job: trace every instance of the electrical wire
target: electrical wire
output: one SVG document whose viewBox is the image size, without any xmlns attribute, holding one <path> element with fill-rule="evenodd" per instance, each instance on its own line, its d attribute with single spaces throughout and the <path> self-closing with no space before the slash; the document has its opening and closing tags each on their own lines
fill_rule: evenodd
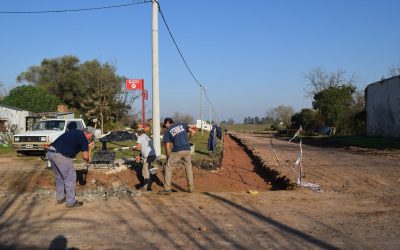
<svg viewBox="0 0 400 250">
<path fill-rule="evenodd" d="M 50 10 L 30 11 L 0 11 L 0 14 L 36 14 L 55 13 L 75 12 L 86 11 L 90 11 L 107 9 L 127 7 L 135 5 L 147 3 L 152 2 L 148 0 L 143 0 L 142 2 L 138 2 L 127 4 L 116 5 L 97 7 L 86 8 L 72 9 L 54 10 Z"/>
<path fill-rule="evenodd" d="M 73 9 L 51 10 L 28 11 L 1 11 L 0 9 L 0 14 L 36 14 L 57 13 L 76 12 L 87 11 L 91 11 L 107 9 L 127 7 L 140 4 L 151 3 L 151 0 L 142 0 L 144 1 L 132 3 L 117 5 L 106 6 L 86 8 Z M 201 88 L 205 91 L 205 86 L 199 82 L 190 68 L 179 47 L 173 35 L 159 4 L 157 0 L 156 2 L 158 6 L 159 12 L 171 38 L 180 56 L 188 71 L 194 80 L 199 86 Z M 204 91 L 207 102 L 214 108 L 214 106 L 208 97 L 206 92 Z"/>
<path fill-rule="evenodd" d="M 171 31 L 163 13 L 161 9 L 161 8 L 160 4 L 156 1 L 158 5 L 161 16 L 166 27 L 173 42 L 180 55 L 181 58 L 190 74 L 193 78 L 196 83 L 201 87 L 203 87 L 203 86 L 197 79 L 194 75 L 192 71 L 188 65 L 173 35 Z"/>
<path fill-rule="evenodd" d="M 156 3 L 158 4 L 159 12 L 171 38 L 182 60 L 190 74 L 194 80 L 204 92 L 207 102 L 212 106 L 214 113 L 216 113 L 214 107 L 214 106 L 210 100 L 209 99 L 206 91 L 205 90 L 205 86 L 199 82 L 190 68 L 179 47 L 172 33 L 170 28 L 162 11 L 161 8 L 161 7 L 157 0 Z"/>
</svg>

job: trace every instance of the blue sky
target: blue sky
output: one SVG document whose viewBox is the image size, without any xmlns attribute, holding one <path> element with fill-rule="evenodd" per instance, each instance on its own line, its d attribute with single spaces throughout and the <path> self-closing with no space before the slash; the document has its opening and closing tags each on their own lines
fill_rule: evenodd
<svg viewBox="0 0 400 250">
<path fill-rule="evenodd" d="M 179 46 L 196 78 L 207 87 L 209 96 L 221 120 L 232 118 L 237 122 L 242 122 L 244 116 L 264 116 L 266 111 L 279 105 L 290 105 L 297 111 L 302 108 L 311 107 L 311 99 L 305 97 L 306 82 L 304 75 L 317 67 L 329 72 L 343 70 L 358 77 L 358 89 L 364 89 L 367 84 L 380 80 L 382 76 L 387 75 L 390 67 L 400 65 L 399 43 L 400 39 L 398 12 L 400 8 L 400 0 L 337 0 L 333 1 L 311 0 L 255 0 L 251 1 L 235 0 L 159 0 L 163 12 Z M 0 80 L 9 89 L 16 86 L 15 77 L 33 65 L 39 65 L 44 58 L 52 58 L 75 54 L 82 62 L 93 59 L 117 64 L 117 74 L 131 78 L 143 78 L 151 98 L 151 3 L 128 7 L 86 12 L 22 15 L 0 14 Z M 194 118 L 199 118 L 200 90 L 184 66 L 159 16 L 159 40 L 161 116 L 166 117 L 176 111 L 191 114 Z M 67 0 L 49 1 L 14 0 L 0 2 L 0 11 L 29 11 L 86 8 L 131 3 L 138 0 Z M 141 108 L 138 101 L 134 107 Z M 147 107 L 151 107 L 150 99 Z"/>
</svg>

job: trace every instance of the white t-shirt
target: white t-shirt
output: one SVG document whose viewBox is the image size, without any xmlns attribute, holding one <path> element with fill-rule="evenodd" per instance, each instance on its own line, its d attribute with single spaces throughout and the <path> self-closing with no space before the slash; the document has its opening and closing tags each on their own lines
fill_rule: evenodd
<svg viewBox="0 0 400 250">
<path fill-rule="evenodd" d="M 137 142 L 139 144 L 141 144 L 141 153 L 143 157 L 146 157 L 155 155 L 155 152 L 152 141 L 151 140 L 146 134 L 142 134 L 138 137 Z"/>
</svg>

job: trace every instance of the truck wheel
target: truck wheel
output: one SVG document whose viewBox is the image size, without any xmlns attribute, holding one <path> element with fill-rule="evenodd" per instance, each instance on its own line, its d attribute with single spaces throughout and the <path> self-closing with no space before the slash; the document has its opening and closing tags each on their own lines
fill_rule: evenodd
<svg viewBox="0 0 400 250">
<path fill-rule="evenodd" d="M 23 152 L 21 151 L 17 151 L 17 157 L 21 157 L 24 156 Z"/>
</svg>

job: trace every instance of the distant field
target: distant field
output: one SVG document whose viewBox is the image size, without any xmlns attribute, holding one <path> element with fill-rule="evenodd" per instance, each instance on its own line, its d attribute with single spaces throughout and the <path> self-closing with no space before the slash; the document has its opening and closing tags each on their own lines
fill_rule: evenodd
<svg viewBox="0 0 400 250">
<path fill-rule="evenodd" d="M 221 125 L 222 129 L 228 129 L 229 131 L 244 132 L 265 132 L 269 129 L 269 125 L 267 124 L 223 124 Z"/>
</svg>

